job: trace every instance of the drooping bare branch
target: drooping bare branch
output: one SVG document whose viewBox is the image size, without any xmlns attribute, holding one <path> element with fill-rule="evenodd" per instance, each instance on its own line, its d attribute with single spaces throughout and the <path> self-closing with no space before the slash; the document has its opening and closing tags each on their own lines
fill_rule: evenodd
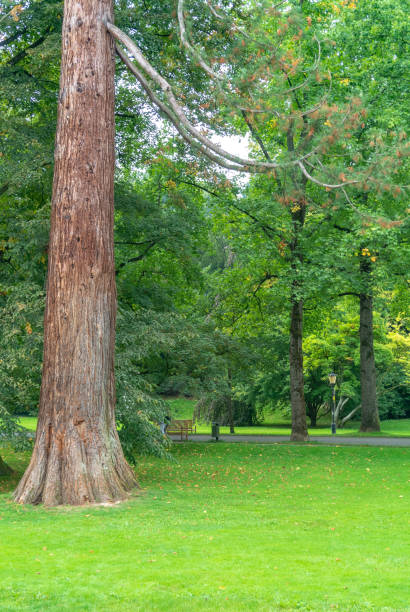
<svg viewBox="0 0 410 612">
<path fill-rule="evenodd" d="M 304 176 L 310 181 L 322 187 L 330 189 L 340 189 L 344 188 L 348 185 L 355 184 L 361 182 L 357 180 L 351 181 L 346 181 L 342 183 L 335 184 L 331 184 L 323 182 L 315 178 L 310 174 L 309 174 L 304 165 L 301 161 L 297 161 L 297 164 L 300 168 Z"/>
<path fill-rule="evenodd" d="M 350 399 L 349 397 L 345 397 L 341 396 L 338 402 L 335 413 L 335 422 L 338 423 L 340 414 L 341 414 L 345 405 Z"/>
<path fill-rule="evenodd" d="M 156 96 L 148 82 L 142 74 L 122 52 L 118 54 L 126 65 L 137 77 L 152 101 L 164 112 L 168 115 L 183 137 L 198 148 L 211 159 L 226 168 L 251 173 L 264 173 L 274 169 L 295 166 L 312 156 L 315 151 L 311 151 L 297 159 L 284 162 L 263 162 L 247 158 L 243 158 L 232 154 L 210 140 L 199 130 L 192 125 L 187 118 L 184 110 L 177 101 L 171 86 L 154 68 L 131 39 L 117 27 L 107 21 L 106 26 L 109 32 L 129 50 L 132 54 L 138 65 L 161 89 L 169 105 L 169 108 Z M 221 163 L 220 157 L 234 164 Z"/>
<path fill-rule="evenodd" d="M 358 207 L 354 205 L 345 188 L 345 186 L 349 184 L 348 182 L 345 182 L 343 187 L 340 188 L 348 204 L 354 211 L 354 212 L 367 221 L 374 222 L 378 222 L 377 218 L 367 213 L 363 213 Z M 321 168 L 323 172 L 326 172 L 326 168 L 325 168 L 322 163 L 318 158 L 317 163 Z M 306 164 L 311 165 L 309 162 Z"/>
<path fill-rule="evenodd" d="M 192 146 L 198 150 L 220 166 L 230 170 L 242 171 L 246 171 L 245 167 L 231 164 L 225 160 L 213 154 L 193 138 L 183 128 L 175 116 L 171 109 L 158 98 L 153 91 L 148 82 L 135 65 L 125 54 L 117 44 L 116 48 L 116 52 L 127 67 L 136 77 L 152 102 L 173 124 L 182 137 Z"/>
<path fill-rule="evenodd" d="M 181 41 L 190 54 L 194 56 L 196 60 L 206 73 L 213 79 L 222 80 L 222 77 L 213 71 L 209 65 L 202 59 L 202 57 L 190 43 L 187 34 L 185 25 L 184 14 L 184 4 L 183 0 L 178 0 L 178 11 L 177 11 L 180 34 Z M 213 9 L 210 10 L 213 12 Z"/>
<path fill-rule="evenodd" d="M 358 411 L 361 407 L 361 404 L 359 404 L 347 415 L 340 421 L 339 426 L 341 428 L 343 428 L 346 422 L 352 418 Z"/>
<path fill-rule="evenodd" d="M 218 14 L 214 7 L 213 6 L 210 1 L 207 1 L 207 4 L 213 16 L 217 19 L 222 21 L 224 18 L 222 15 Z"/>
<path fill-rule="evenodd" d="M 279 162 L 273 160 L 262 142 L 261 148 L 266 161 L 244 158 L 226 151 L 223 147 L 210 140 L 205 132 L 191 123 L 188 118 L 186 110 L 178 101 L 170 84 L 154 67 L 142 53 L 135 43 L 123 32 L 113 24 L 106 22 L 106 26 L 111 35 L 125 47 L 135 60 L 136 66 L 117 44 L 117 53 L 126 66 L 136 77 L 151 101 L 173 124 L 185 141 L 213 162 L 226 169 L 249 173 L 267 173 L 271 172 L 276 176 L 275 170 L 289 168 L 299 168 L 302 173 L 304 179 L 327 189 L 342 189 L 348 203 L 354 208 L 345 190 L 348 185 L 359 184 L 360 180 L 347 180 L 341 175 L 342 182 L 333 182 L 313 176 L 307 167 L 317 170 L 316 164 L 320 164 L 321 176 L 324 169 L 316 155 L 320 147 L 315 147 L 303 155 L 297 156 L 297 150 L 293 154 L 294 158 Z M 187 36 L 184 18 L 184 0 L 178 0 L 178 17 L 182 44 L 198 58 L 198 54 L 190 43 Z M 254 137 L 261 146 L 261 142 L 257 132 L 253 128 L 251 119 L 247 115 L 249 109 L 238 106 Z M 323 105 L 329 92 L 314 108 L 296 113 L 295 118 L 304 117 L 316 111 Z M 211 78 L 219 77 L 205 62 L 200 62 L 201 66 Z M 314 68 L 319 63 L 321 54 L 320 40 L 316 39 L 318 46 L 318 53 Z M 161 90 L 160 97 L 155 93 L 155 89 Z M 308 161 L 314 156 L 314 163 Z"/>
</svg>

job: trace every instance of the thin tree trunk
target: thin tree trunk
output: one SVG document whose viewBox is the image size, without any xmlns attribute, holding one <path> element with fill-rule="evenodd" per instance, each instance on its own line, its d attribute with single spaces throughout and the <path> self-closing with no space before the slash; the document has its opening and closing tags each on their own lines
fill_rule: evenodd
<svg viewBox="0 0 410 612">
<path fill-rule="evenodd" d="M 292 416 L 292 423 L 291 440 L 298 441 L 306 441 L 308 437 L 306 414 L 304 391 L 303 360 L 302 344 L 303 334 L 303 299 L 296 299 L 292 301 L 290 332 L 290 350 L 289 354 L 290 360 L 290 389 Z"/>
<path fill-rule="evenodd" d="M 4 461 L 0 455 L 0 476 L 7 476 L 13 473 L 13 471 Z"/>
<path fill-rule="evenodd" d="M 376 384 L 376 371 L 374 355 L 373 330 L 373 313 L 372 296 L 362 293 L 360 296 L 360 369 L 361 391 L 361 411 L 362 415 L 360 431 L 365 432 L 380 431 L 380 423 L 378 411 Z"/>
<path fill-rule="evenodd" d="M 290 371 L 290 392 L 292 419 L 291 441 L 308 441 L 308 436 L 304 387 L 303 356 L 303 299 L 299 297 L 301 286 L 301 279 L 294 278 L 292 286 L 290 330 L 290 349 L 289 353 Z M 301 197 L 297 205 L 291 213 L 293 225 L 293 241 L 289 244 L 292 257 L 291 267 L 297 278 L 297 270 L 303 261 L 303 253 L 299 244 L 299 239 L 305 223 L 306 208 L 305 197 Z M 288 132 L 288 150 L 293 151 L 293 135 L 291 139 Z"/>
<path fill-rule="evenodd" d="M 36 441 L 31 461 L 15 493 L 15 500 L 20 503 L 43 503 L 47 505 L 98 503 L 124 499 L 135 484 L 133 472 L 124 459 L 115 424 L 114 342 L 115 338 L 116 298 L 113 246 L 114 111 L 114 46 L 102 22 L 106 19 L 112 20 L 112 0 L 65 0 L 62 40 L 62 61 L 56 142 L 50 239 L 42 385 Z"/>
<path fill-rule="evenodd" d="M 308 415 L 310 420 L 310 426 L 312 427 L 316 427 L 317 423 L 317 412 L 315 408 L 312 408 L 311 411 L 308 411 Z"/>
<path fill-rule="evenodd" d="M 289 245 L 292 259 L 291 267 L 295 275 L 292 285 L 291 306 L 289 362 L 290 360 L 290 392 L 292 419 L 291 441 L 308 441 L 308 436 L 304 390 L 303 353 L 303 300 L 300 294 L 302 279 L 296 279 L 299 275 L 297 271 L 303 262 L 303 251 L 300 245 L 300 237 L 305 223 L 306 213 L 306 200 L 305 196 L 306 184 L 306 178 L 298 173 L 292 173 L 295 190 L 295 196 L 299 191 L 299 197 L 290 211 L 293 225 L 293 237 Z M 295 150 L 294 137 L 294 126 L 292 121 L 286 135 L 288 152 L 293 154 Z"/>
<path fill-rule="evenodd" d="M 231 368 L 228 368 L 228 372 L 227 374 L 228 376 L 229 394 L 227 401 L 228 401 L 228 410 L 229 420 L 230 434 L 234 434 L 235 433 L 234 424 L 234 414 L 232 398 L 232 372 Z"/>
</svg>

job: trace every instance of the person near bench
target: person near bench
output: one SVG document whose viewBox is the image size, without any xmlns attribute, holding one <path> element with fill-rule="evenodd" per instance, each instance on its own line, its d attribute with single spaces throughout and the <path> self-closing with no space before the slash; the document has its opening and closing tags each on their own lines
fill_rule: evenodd
<svg viewBox="0 0 410 612">
<path fill-rule="evenodd" d="M 161 433 L 164 435 L 166 435 L 166 431 L 169 424 L 170 424 L 171 420 L 170 416 L 168 414 L 164 416 L 164 421 L 159 424 Z"/>
</svg>

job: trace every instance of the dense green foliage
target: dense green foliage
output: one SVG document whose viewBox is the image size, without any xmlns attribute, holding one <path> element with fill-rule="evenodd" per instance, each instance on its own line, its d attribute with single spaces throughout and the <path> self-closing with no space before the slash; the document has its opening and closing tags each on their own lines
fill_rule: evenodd
<svg viewBox="0 0 410 612">
<path fill-rule="evenodd" d="M 408 300 L 404 279 L 408 258 L 404 158 L 408 110 L 406 103 L 406 22 L 404 8 L 391 0 L 372 0 L 368 2 L 291 2 L 290 12 L 261 11 L 265 3 L 249 14 L 241 2 L 219 2 L 223 21 L 216 19 L 204 1 L 187 1 L 187 29 L 206 60 L 231 83 L 224 95 L 210 87 L 207 76 L 179 43 L 173 2 L 116 2 L 116 23 L 134 39 L 159 72 L 172 83 L 191 120 L 207 126 L 220 136 L 247 136 L 251 158 L 258 160 L 292 158 L 292 145 L 304 154 L 317 147 L 321 158 L 315 174 L 320 181 L 357 177 L 361 185 L 348 187 L 349 200 L 312 182 L 306 184 L 287 167 L 244 180 L 221 170 L 175 136 L 175 130 L 157 116 L 124 68 L 118 61 L 116 110 L 117 154 L 115 235 L 118 305 L 116 376 L 120 435 L 129 460 L 138 452 L 166 453 L 168 444 L 157 428 L 168 409 L 162 395 L 185 394 L 199 398 L 197 417 L 207 422 L 216 419 L 227 425 L 250 425 L 273 410 L 289 415 L 289 321 L 291 304 L 300 298 L 304 304 L 305 407 L 312 422 L 329 408 L 328 371 L 338 373 L 338 396 L 348 398 L 343 415 L 360 403 L 357 295 L 364 291 L 373 295 L 376 366 L 379 372 L 379 408 L 382 419 L 409 417 Z M 0 73 L 0 407 L 4 415 L 36 415 L 41 374 L 42 322 L 48 242 L 48 223 L 60 50 L 61 2 L 28 2 L 16 10 L 8 0 L 1 0 Z M 265 114 L 248 111 L 252 102 L 268 110 Z M 319 109 L 303 118 L 300 111 L 320 103 Z M 321 40 L 321 63 L 314 69 Z M 296 94 L 283 90 L 301 85 Z M 329 91 L 328 71 L 332 72 L 332 87 Z M 235 112 L 244 103 L 247 112 Z M 275 40 L 281 52 L 271 49 Z"/>
</svg>

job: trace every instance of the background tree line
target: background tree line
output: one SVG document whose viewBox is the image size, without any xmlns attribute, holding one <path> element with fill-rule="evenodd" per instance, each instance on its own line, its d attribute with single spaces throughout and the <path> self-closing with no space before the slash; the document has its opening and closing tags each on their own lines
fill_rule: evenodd
<svg viewBox="0 0 410 612">
<path fill-rule="evenodd" d="M 179 393 L 201 398 L 197 415 L 231 424 L 254 423 L 266 410 L 281 410 L 297 416 L 295 434 L 306 436 L 305 412 L 314 425 L 328 398 L 327 372 L 337 371 L 341 396 L 348 399 L 341 417 L 366 400 L 364 429 L 377 429 L 378 411 L 382 418 L 408 416 L 409 394 L 407 297 L 404 276 L 408 251 L 405 196 L 404 133 L 408 122 L 405 83 L 405 16 L 402 8 L 389 0 L 373 0 L 365 5 L 344 2 L 294 3 L 297 11 L 247 14 L 241 3 L 220 3 L 224 19 L 216 18 L 204 2 L 190 2 L 187 9 L 198 18 L 187 26 L 199 40 L 204 63 L 225 66 L 238 90 L 218 99 L 201 67 L 188 60 L 178 41 L 174 3 L 116 3 L 116 24 L 131 36 L 160 73 L 172 82 L 192 117 L 222 135 L 249 136 L 250 156 L 259 163 L 306 154 L 314 147 L 324 147 L 315 182 L 288 166 L 242 180 L 204 159 L 155 113 L 122 64 L 117 61 L 116 131 L 115 244 L 118 317 L 116 348 L 117 414 L 123 446 L 129 460 L 139 451 L 165 453 L 167 444 L 156 428 L 167 409 L 162 396 Z M 1 331 L 0 398 L 3 422 L 13 426 L 9 415 L 36 414 L 41 373 L 43 313 L 59 70 L 62 3 L 50 1 L 17 8 L 2 1 L 2 35 L 0 41 L 0 135 L 0 284 Z M 347 201 L 341 192 L 322 186 L 335 177 L 343 183 L 346 163 L 354 176 L 372 166 L 372 174 Z M 261 42 L 273 34 L 280 39 L 283 57 L 259 53 Z M 367 311 L 374 340 L 363 334 L 362 343 L 375 343 L 360 354 L 359 318 Z M 237 49 L 231 23 L 255 36 Z M 260 120 L 257 110 L 249 111 L 250 104 L 268 105 L 273 114 Z M 320 64 L 315 68 L 318 51 L 315 37 L 322 41 Z M 331 94 L 325 75 L 332 73 Z M 265 79 L 269 65 L 275 76 Z M 237 106 L 246 99 L 245 111 Z M 281 100 L 278 110 L 271 101 Z"/>
</svg>

